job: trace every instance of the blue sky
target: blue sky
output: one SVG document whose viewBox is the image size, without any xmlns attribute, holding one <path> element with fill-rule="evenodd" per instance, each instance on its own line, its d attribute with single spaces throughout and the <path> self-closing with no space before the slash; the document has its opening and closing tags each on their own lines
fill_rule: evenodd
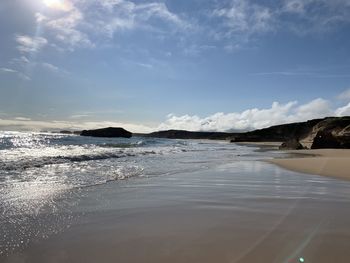
<svg viewBox="0 0 350 263">
<path fill-rule="evenodd" d="M 100 0 L 3 0 L 0 5 L 0 129 L 34 129 L 38 130 L 94 128 L 113 125 L 125 127 L 133 131 L 146 132 L 154 130 L 174 128 L 196 130 L 248 130 L 291 121 L 301 121 L 316 117 L 350 115 L 350 2 L 346 0 L 266 0 L 262 1 L 242 0 L 170 0 L 158 1 Z"/>
</svg>

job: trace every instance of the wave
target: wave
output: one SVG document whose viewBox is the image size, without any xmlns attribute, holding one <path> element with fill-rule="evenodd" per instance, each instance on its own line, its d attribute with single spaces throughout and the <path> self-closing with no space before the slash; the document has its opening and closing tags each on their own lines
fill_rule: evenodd
<svg viewBox="0 0 350 263">
<path fill-rule="evenodd" d="M 145 141 L 136 141 L 138 142 L 130 143 L 106 143 L 98 146 L 101 146 L 99 147 L 112 148 L 132 148 L 139 147 L 143 146 L 147 144 Z"/>
<path fill-rule="evenodd" d="M 0 170 L 4 170 L 7 171 L 33 168 L 37 168 L 49 165 L 68 163 L 74 163 L 90 161 L 94 161 L 110 159 L 115 159 L 127 157 L 134 157 L 138 155 L 146 155 L 155 154 L 157 153 L 151 150 L 149 151 L 143 151 L 138 153 L 118 151 L 116 152 L 107 152 L 95 154 L 86 154 L 70 156 L 47 156 L 45 157 L 24 159 L 10 160 L 5 162 L 0 160 Z"/>
</svg>

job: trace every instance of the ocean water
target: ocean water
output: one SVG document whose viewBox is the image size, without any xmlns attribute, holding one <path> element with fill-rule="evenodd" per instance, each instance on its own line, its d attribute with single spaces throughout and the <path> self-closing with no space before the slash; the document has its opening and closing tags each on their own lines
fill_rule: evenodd
<svg viewBox="0 0 350 263">
<path fill-rule="evenodd" d="M 10 132 L 0 132 L 0 254 L 24 245 L 35 237 L 45 237 L 53 233 L 61 232 L 62 228 L 69 226 L 72 219 L 69 212 L 79 201 L 83 192 L 79 190 L 117 181 L 140 180 L 144 177 L 165 176 L 176 174 L 203 170 L 236 160 L 245 160 L 263 158 L 262 154 L 252 152 L 254 148 L 239 146 L 227 142 L 196 140 L 175 140 L 135 137 L 129 139 L 121 138 L 98 138 L 48 133 Z M 65 218 L 61 218 L 63 209 Z"/>
<path fill-rule="evenodd" d="M 0 132 L 0 210 L 1 220 L 5 222 L 8 218 L 18 215 L 34 215 L 39 214 L 41 209 L 48 206 L 53 210 L 61 204 L 56 200 L 59 195 L 73 189 L 89 187 L 114 181 L 154 176 L 165 176 L 171 174 L 207 169 L 213 166 L 239 159 L 249 159 L 258 157 L 259 153 L 253 153 L 253 149 L 224 142 L 212 141 L 176 140 L 136 137 L 128 139 L 120 138 L 97 138 L 47 133 Z"/>
<path fill-rule="evenodd" d="M 27 194 L 21 196 L 27 199 L 34 189 L 37 195 L 44 193 L 51 194 L 58 191 L 107 183 L 110 181 L 127 179 L 132 177 L 155 176 L 201 169 L 237 158 L 251 157 L 252 151 L 245 147 L 239 146 L 225 142 L 185 140 L 173 140 L 152 138 L 134 137 L 130 139 L 120 138 L 98 138 L 46 133 L 0 132 L 0 179 L 2 200 L 6 200 L 6 192 L 17 195 L 16 189 L 23 194 L 28 190 Z"/>
</svg>

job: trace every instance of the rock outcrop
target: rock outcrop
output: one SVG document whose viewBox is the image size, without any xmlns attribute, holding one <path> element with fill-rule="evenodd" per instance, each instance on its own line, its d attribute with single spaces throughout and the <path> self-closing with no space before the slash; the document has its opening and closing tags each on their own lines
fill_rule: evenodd
<svg viewBox="0 0 350 263">
<path fill-rule="evenodd" d="M 322 119 L 316 119 L 305 122 L 293 123 L 273 126 L 271 127 L 252 131 L 244 133 L 236 134 L 231 140 L 234 142 L 265 142 L 263 141 L 286 142 L 295 139 L 299 141 L 310 133 L 315 125 L 322 121 Z"/>
<path fill-rule="evenodd" d="M 281 150 L 297 150 L 304 149 L 304 147 L 298 140 L 294 138 L 294 139 L 289 140 L 281 144 L 282 145 L 278 148 Z"/>
<path fill-rule="evenodd" d="M 128 138 L 132 137 L 132 133 L 122 128 L 119 128 L 109 127 L 107 128 L 91 130 L 83 130 L 80 135 L 82 136 L 101 137 L 110 137 L 108 138 L 117 137 L 121 137 Z"/>
</svg>

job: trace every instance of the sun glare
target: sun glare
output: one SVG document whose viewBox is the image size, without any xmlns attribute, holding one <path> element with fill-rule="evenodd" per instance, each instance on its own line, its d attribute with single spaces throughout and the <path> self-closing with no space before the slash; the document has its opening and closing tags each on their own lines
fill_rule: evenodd
<svg viewBox="0 0 350 263">
<path fill-rule="evenodd" d="M 43 0 L 43 4 L 49 8 L 59 10 L 65 11 L 69 11 L 72 7 L 72 6 L 69 1 L 65 0 Z"/>
</svg>

